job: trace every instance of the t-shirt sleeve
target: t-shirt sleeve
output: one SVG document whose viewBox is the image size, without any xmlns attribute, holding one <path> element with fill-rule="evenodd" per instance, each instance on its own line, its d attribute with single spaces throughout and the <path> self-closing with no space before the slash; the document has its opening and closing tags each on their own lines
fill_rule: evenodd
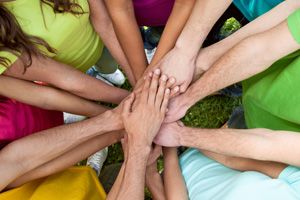
<svg viewBox="0 0 300 200">
<path fill-rule="evenodd" d="M 9 52 L 5 51 L 0 51 L 0 57 L 2 57 L 8 59 L 9 63 L 8 61 L 7 66 L 3 64 L 0 61 L 0 74 L 4 73 L 5 71 L 6 69 L 7 71 L 7 67 L 11 66 L 18 58 L 17 56 Z"/>
<path fill-rule="evenodd" d="M 278 178 L 288 183 L 296 192 L 300 194 L 300 168 L 292 166 L 288 166 L 288 167 L 284 169 L 281 173 Z"/>
<path fill-rule="evenodd" d="M 300 9 L 299 9 L 293 13 L 289 16 L 287 22 L 288 20 L 288 26 L 291 33 L 295 40 L 300 44 Z"/>
</svg>

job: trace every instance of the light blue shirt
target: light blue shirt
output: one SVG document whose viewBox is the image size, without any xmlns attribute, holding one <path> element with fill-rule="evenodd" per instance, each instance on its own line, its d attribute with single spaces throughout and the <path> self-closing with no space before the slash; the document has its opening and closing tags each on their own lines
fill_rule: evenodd
<svg viewBox="0 0 300 200">
<path fill-rule="evenodd" d="M 233 0 L 234 3 L 249 21 L 251 21 L 262 15 L 270 10 L 282 2 L 284 1 L 282 0 Z"/>
<path fill-rule="evenodd" d="M 197 150 L 193 149 L 186 151 L 180 159 L 180 164 L 182 169 L 182 173 L 185 180 L 189 195 L 191 200 L 300 200 L 300 169 L 292 166 L 290 166 L 283 170 L 279 177 L 277 179 L 273 179 L 261 173 L 252 171 L 242 172 L 228 168 L 213 160 L 206 157 Z"/>
</svg>

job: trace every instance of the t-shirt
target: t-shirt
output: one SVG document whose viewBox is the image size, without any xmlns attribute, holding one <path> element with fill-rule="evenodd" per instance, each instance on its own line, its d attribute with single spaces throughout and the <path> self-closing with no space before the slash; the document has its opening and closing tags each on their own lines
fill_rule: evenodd
<svg viewBox="0 0 300 200">
<path fill-rule="evenodd" d="M 300 80 L 300 52 L 299 50 L 274 63 L 269 69 L 243 82 L 244 95 L 243 96 L 243 103 L 245 110 L 245 117 L 248 128 L 265 128 L 275 130 L 279 130 L 300 131 L 300 108 L 299 104 L 300 100 L 299 86 Z M 288 26 L 292 35 L 300 45 L 300 8 L 288 17 Z M 269 54 L 273 52 L 265 52 Z"/>
<path fill-rule="evenodd" d="M 133 0 L 134 8 L 135 13 L 137 21 L 140 27 L 141 26 L 162 26 L 166 25 L 168 19 L 172 11 L 175 0 Z"/>
<path fill-rule="evenodd" d="M 180 159 L 180 163 L 183 175 L 188 191 L 189 198 L 192 200 L 268 200 L 300 200 L 300 169 L 296 167 L 290 166 L 283 170 L 277 179 L 273 179 L 261 173 L 253 171 L 242 172 L 228 168 L 217 162 L 206 157 L 197 150 L 195 149 L 191 149 L 186 152 L 183 155 Z"/>
<path fill-rule="evenodd" d="M 87 0 L 77 0 L 78 3 L 86 13 L 81 15 L 76 16 L 70 13 L 54 13 L 53 8 L 50 6 L 43 3 L 39 0 L 18 0 L 4 3 L 6 8 L 13 13 L 24 32 L 30 35 L 37 36 L 43 39 L 53 48 L 57 50 L 56 55 L 48 53 L 49 56 L 58 61 L 69 65 L 82 71 L 85 71 L 95 64 L 100 59 L 103 47 L 102 41 L 94 30 L 89 18 L 89 5 Z M 1 51 L 0 56 L 8 58 L 12 63 L 16 61 L 17 57 L 10 53 Z M 0 65 L 0 74 L 4 72 L 6 68 Z"/>
<path fill-rule="evenodd" d="M 234 3 L 249 21 L 251 21 L 270 10 L 271 9 L 279 4 L 285 0 L 234 0 Z"/>
</svg>

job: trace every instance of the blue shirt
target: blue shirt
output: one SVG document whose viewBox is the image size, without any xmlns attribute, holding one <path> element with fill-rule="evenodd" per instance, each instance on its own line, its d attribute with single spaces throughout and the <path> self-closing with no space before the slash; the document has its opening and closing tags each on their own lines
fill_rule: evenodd
<svg viewBox="0 0 300 200">
<path fill-rule="evenodd" d="M 277 179 L 273 179 L 261 173 L 252 171 L 242 172 L 228 168 L 217 162 L 206 157 L 197 150 L 195 149 L 191 149 L 186 152 L 183 155 L 180 159 L 180 163 L 183 176 L 185 180 L 190 200 L 300 200 L 300 169 L 292 166 L 290 166 L 283 170 Z"/>
<path fill-rule="evenodd" d="M 234 0 L 234 3 L 238 8 L 244 15 L 249 21 L 251 21 L 262 15 L 270 10 L 282 2 L 284 1 L 282 0 Z"/>
</svg>

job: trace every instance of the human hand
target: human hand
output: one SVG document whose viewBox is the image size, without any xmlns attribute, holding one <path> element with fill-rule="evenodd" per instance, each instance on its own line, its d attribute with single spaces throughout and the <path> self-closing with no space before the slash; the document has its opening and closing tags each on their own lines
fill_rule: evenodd
<svg viewBox="0 0 300 200">
<path fill-rule="evenodd" d="M 163 73 L 167 75 L 169 77 L 174 77 L 176 81 L 176 83 L 172 88 L 172 95 L 174 92 L 174 90 L 178 90 L 179 93 L 184 93 L 190 84 L 193 78 L 195 68 L 196 58 L 187 54 L 181 50 L 175 47 L 153 68 L 160 68 L 162 72 Z M 168 85 L 168 87 L 172 87 L 170 86 Z"/>
<path fill-rule="evenodd" d="M 182 122 L 178 121 L 179 122 L 175 122 L 167 124 L 163 124 L 159 132 L 155 138 L 154 139 L 154 143 L 161 146 L 166 147 L 177 147 L 181 146 L 181 138 L 182 130 L 184 126 Z"/>
<path fill-rule="evenodd" d="M 148 77 L 147 76 L 144 84 L 143 89 L 139 97 L 135 99 L 134 92 L 124 103 L 122 115 L 124 126 L 128 134 L 128 138 L 129 144 L 146 146 L 150 147 L 152 143 L 153 139 L 158 132 L 164 119 L 168 104 L 170 91 L 167 87 L 166 89 L 167 76 L 163 75 L 161 77 L 157 75 L 153 75 L 152 78 Z M 135 100 L 137 105 L 132 109 L 132 105 Z"/>
<path fill-rule="evenodd" d="M 190 106 L 186 97 L 184 94 L 180 95 L 169 100 L 168 111 L 165 118 L 164 122 L 167 123 L 175 122 L 179 120 L 184 117 Z"/>
</svg>

